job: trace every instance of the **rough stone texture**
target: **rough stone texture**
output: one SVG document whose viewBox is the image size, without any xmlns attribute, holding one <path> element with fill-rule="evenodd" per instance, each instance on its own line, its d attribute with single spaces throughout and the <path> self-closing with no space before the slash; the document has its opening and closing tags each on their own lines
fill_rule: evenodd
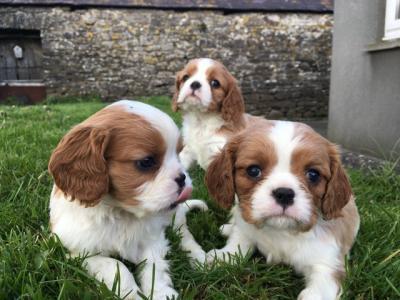
<svg viewBox="0 0 400 300">
<path fill-rule="evenodd" d="M 90 9 L 74 10 L 58 7 L 0 7 L 0 28 L 40 29 L 42 39 L 44 78 L 47 88 L 48 95 L 82 95 L 96 94 L 107 100 L 128 97 L 171 94 L 175 74 L 189 59 L 197 57 L 211 57 L 222 61 L 238 79 L 246 99 L 247 108 L 249 112 L 274 118 L 305 118 L 322 117 L 327 115 L 331 47 L 332 14 L 284 13 L 243 13 L 225 14 L 219 11 L 186 11 L 131 9 Z"/>
</svg>

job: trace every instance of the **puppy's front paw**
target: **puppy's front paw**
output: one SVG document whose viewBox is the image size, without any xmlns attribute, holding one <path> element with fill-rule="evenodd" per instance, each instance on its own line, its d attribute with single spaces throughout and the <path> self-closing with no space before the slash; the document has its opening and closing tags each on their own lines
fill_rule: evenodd
<svg viewBox="0 0 400 300">
<path fill-rule="evenodd" d="M 322 300 L 324 299 L 320 293 L 320 291 L 312 288 L 307 288 L 303 290 L 302 290 L 297 299 L 300 300 Z"/>
<path fill-rule="evenodd" d="M 205 262 L 206 264 L 206 254 L 204 251 L 200 250 L 196 251 L 191 251 L 189 254 L 190 259 L 192 266 L 194 266 L 198 264 L 203 265 Z"/>
<path fill-rule="evenodd" d="M 270 265 L 271 264 L 275 263 L 274 259 L 271 253 L 267 253 L 265 256 L 266 260 L 266 263 Z"/>
<path fill-rule="evenodd" d="M 206 262 L 207 264 L 211 264 L 215 262 L 216 261 L 229 261 L 229 259 L 233 254 L 223 250 L 224 249 L 213 249 L 215 250 L 210 250 L 206 255 Z"/>
<path fill-rule="evenodd" d="M 153 296 L 152 299 L 155 300 L 164 300 L 171 299 L 169 300 L 176 299 L 174 300 L 178 299 L 178 295 L 179 295 L 177 291 L 170 287 L 166 286 L 153 292 Z"/>
<path fill-rule="evenodd" d="M 210 250 L 210 251 L 206 253 L 206 259 L 205 259 L 207 264 L 212 264 L 217 258 L 217 252 L 220 250 L 216 250 L 214 249 L 215 250 Z"/>
<path fill-rule="evenodd" d="M 233 225 L 228 223 L 228 224 L 221 225 L 219 229 L 220 229 L 221 234 L 226 237 L 229 237 L 231 235 L 233 227 Z"/>
</svg>

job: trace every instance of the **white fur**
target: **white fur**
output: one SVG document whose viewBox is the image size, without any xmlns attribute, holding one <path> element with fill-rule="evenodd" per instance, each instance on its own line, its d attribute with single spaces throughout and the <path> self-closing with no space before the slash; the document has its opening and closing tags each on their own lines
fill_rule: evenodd
<svg viewBox="0 0 400 300">
<path fill-rule="evenodd" d="M 278 157 L 278 161 L 268 177 L 255 191 L 252 198 L 252 217 L 263 224 L 256 226 L 248 223 L 244 220 L 238 205 L 238 199 L 235 195 L 235 205 L 232 210 L 232 217 L 229 224 L 222 226 L 223 234 L 229 236 L 227 244 L 224 248 L 207 252 L 207 261 L 211 262 L 216 258 L 223 259 L 239 251 L 244 254 L 253 252 L 256 248 L 265 256 L 268 263 L 285 263 L 294 267 L 296 271 L 304 275 L 306 279 L 306 287 L 300 294 L 298 299 L 318 300 L 334 300 L 338 295 L 340 287 L 335 277 L 335 271 L 343 270 L 344 264 L 341 252 L 341 246 L 334 236 L 326 221 L 319 217 L 316 224 L 309 231 L 303 232 L 296 230 L 297 223 L 302 221 L 307 222 L 311 216 L 311 197 L 302 189 L 298 180 L 290 171 L 291 154 L 299 143 L 299 138 L 295 136 L 293 123 L 285 122 L 277 122 L 275 127 L 267 133 L 269 138 L 273 141 Z M 279 187 L 292 188 L 295 192 L 294 204 L 286 209 L 285 213 L 272 197 L 270 192 Z M 354 237 L 359 229 L 357 224 Z"/>
<path fill-rule="evenodd" d="M 120 290 L 116 292 L 122 297 L 128 295 L 127 299 L 142 299 L 136 294 L 140 291 L 149 297 L 152 288 L 153 267 L 155 271 L 153 299 L 164 299 L 178 295 L 173 286 L 168 270 L 168 263 L 165 258 L 169 249 L 168 242 L 165 236 L 165 229 L 171 222 L 176 211 L 176 218 L 174 226 L 182 232 L 182 247 L 189 252 L 190 257 L 204 262 L 205 254 L 199 245 L 195 242 L 186 225 L 186 213 L 192 208 L 196 207 L 204 210 L 208 208 L 201 200 L 191 200 L 179 205 L 176 210 L 169 209 L 170 205 L 176 201 L 178 188 L 175 179 L 184 170 L 176 155 L 176 147 L 179 136 L 179 130 L 170 118 L 162 112 L 148 105 L 139 102 L 124 100 L 116 103 L 111 106 L 121 106 L 135 114 L 141 115 L 160 131 L 167 145 L 167 149 L 163 163 L 155 179 L 147 182 L 139 188 L 138 205 L 131 206 L 114 199 L 109 195 L 105 195 L 99 203 L 92 207 L 85 207 L 76 200 L 72 201 L 61 193 L 56 193 L 55 185 L 50 200 L 50 219 L 53 231 L 72 255 L 90 255 L 85 261 L 87 271 L 112 289 L 115 276 L 119 271 L 120 281 Z M 145 261 L 144 267 L 140 275 L 140 289 L 136 283 L 132 274 L 122 262 L 109 256 L 116 255 L 133 263 L 138 264 Z M 191 179 L 187 175 L 186 186 L 191 186 Z"/>
<path fill-rule="evenodd" d="M 306 287 L 299 296 L 299 299 L 307 299 L 311 300 L 318 299 L 330 300 L 335 299 L 339 291 L 339 287 L 334 277 L 335 271 L 341 269 L 342 263 L 340 259 L 340 248 L 334 237 L 324 228 L 323 220 L 309 231 L 302 233 L 296 232 L 286 229 L 276 228 L 277 222 L 272 226 L 266 226 L 259 228 L 245 222 L 237 205 L 232 210 L 233 214 L 232 216 L 228 241 L 224 248 L 216 250 L 212 250 L 207 253 L 207 261 L 211 262 L 216 258 L 223 259 L 240 251 L 243 254 L 251 254 L 256 247 L 266 258 L 267 263 L 285 263 L 293 266 L 297 272 L 306 276 Z"/>
<path fill-rule="evenodd" d="M 180 154 L 180 160 L 187 170 L 195 161 L 205 170 L 215 154 L 219 153 L 226 142 L 227 138 L 224 134 L 218 132 L 225 123 L 219 113 L 211 113 L 207 111 L 212 99 L 211 87 L 206 75 L 207 70 L 214 65 L 214 61 L 207 58 L 198 59 L 196 73 L 191 76 L 183 85 L 179 93 L 177 102 L 183 113 L 183 122 L 182 127 L 184 146 L 183 150 Z M 201 88 L 195 91 L 195 96 L 192 95 L 192 90 L 190 86 L 193 81 L 197 81 L 201 84 Z"/>
<path fill-rule="evenodd" d="M 180 159 L 185 168 L 188 169 L 195 160 L 205 170 L 214 156 L 219 153 L 225 144 L 227 139 L 223 134 L 218 134 L 217 131 L 223 126 L 224 122 L 218 114 L 212 113 L 204 113 L 191 111 L 184 114 L 183 117 L 183 124 L 182 133 L 185 146 L 180 154 Z"/>
</svg>

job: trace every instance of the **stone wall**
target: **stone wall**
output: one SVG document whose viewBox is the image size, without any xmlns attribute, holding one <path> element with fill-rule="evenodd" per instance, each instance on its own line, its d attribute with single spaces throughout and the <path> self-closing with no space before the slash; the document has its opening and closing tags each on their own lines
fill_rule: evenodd
<svg viewBox="0 0 400 300">
<path fill-rule="evenodd" d="M 0 28 L 39 29 L 41 33 L 43 52 L 43 75 L 48 95 L 84 96 L 96 94 L 105 99 L 130 98 L 153 95 L 171 95 L 175 74 L 189 59 L 197 57 L 210 57 L 223 61 L 239 81 L 246 100 L 248 112 L 275 118 L 302 118 L 323 117 L 327 115 L 331 47 L 331 32 L 333 19 L 331 14 L 290 13 L 269 13 L 253 12 L 225 14 L 221 11 L 207 10 L 184 11 L 137 9 L 101 9 L 97 8 L 72 10 L 66 7 L 0 7 Z"/>
</svg>

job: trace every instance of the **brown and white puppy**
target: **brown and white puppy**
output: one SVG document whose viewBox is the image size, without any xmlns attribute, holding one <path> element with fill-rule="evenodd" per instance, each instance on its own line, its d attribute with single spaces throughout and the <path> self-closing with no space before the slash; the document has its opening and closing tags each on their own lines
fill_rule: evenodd
<svg viewBox="0 0 400 300">
<path fill-rule="evenodd" d="M 182 128 L 184 148 L 180 155 L 180 159 L 187 170 L 195 160 L 204 169 L 206 169 L 212 157 L 220 151 L 230 136 L 245 128 L 251 117 L 245 114 L 245 108 L 243 98 L 239 87 L 235 79 L 229 72 L 220 62 L 207 58 L 198 58 L 190 61 L 176 76 L 176 85 L 172 105 L 174 111 L 181 110 L 183 117 L 183 128 Z"/>
<path fill-rule="evenodd" d="M 52 154 L 49 165 L 49 170 L 55 181 L 50 201 L 50 219 L 52 232 L 57 234 L 64 246 L 74 255 L 91 255 L 85 259 L 87 271 L 112 289 L 115 277 L 119 271 L 121 297 L 128 295 L 129 299 L 141 299 L 137 294 L 139 290 L 146 296 L 153 295 L 153 299 L 163 299 L 177 295 L 168 272 L 168 263 L 165 258 L 168 250 L 168 243 L 164 231 L 171 222 L 174 213 L 176 213 L 175 226 L 182 230 L 182 244 L 184 249 L 188 250 L 193 258 L 203 260 L 205 255 L 200 246 L 196 244 L 186 226 L 186 212 L 192 207 L 206 208 L 205 204 L 198 200 L 187 201 L 185 205 L 179 205 L 191 195 L 191 181 L 178 159 L 178 152 L 181 147 L 179 130 L 170 117 L 156 108 L 140 102 L 124 100 L 108 106 L 73 128 L 66 134 Z M 110 256 L 116 255 L 136 264 L 146 261 L 140 276 L 140 289 L 136 284 L 133 276 L 123 263 Z"/>
<path fill-rule="evenodd" d="M 227 244 L 224 248 L 210 251 L 207 255 L 207 260 L 212 261 L 215 257 L 222 258 L 240 250 L 245 253 L 256 248 L 272 263 L 285 263 L 291 265 L 306 277 L 306 288 L 299 294 L 299 299 L 336 299 L 340 290 L 340 282 L 344 275 L 345 256 L 352 246 L 359 227 L 359 217 L 349 181 L 340 160 L 340 156 L 336 147 L 305 124 L 291 122 L 262 120 L 254 126 L 250 126 L 229 141 L 218 156 L 210 163 L 206 176 L 206 182 L 210 193 L 216 201 L 225 207 L 230 207 L 235 203 L 230 224 L 224 225 L 222 230 L 225 235 L 229 236 Z"/>
</svg>

